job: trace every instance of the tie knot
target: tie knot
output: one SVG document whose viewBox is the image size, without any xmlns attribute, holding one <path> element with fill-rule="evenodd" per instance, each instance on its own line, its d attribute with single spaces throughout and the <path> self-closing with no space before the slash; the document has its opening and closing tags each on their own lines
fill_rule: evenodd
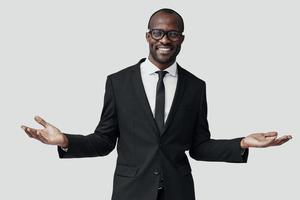
<svg viewBox="0 0 300 200">
<path fill-rule="evenodd" d="M 169 72 L 160 70 L 155 72 L 159 75 L 159 80 L 163 79 L 164 77 L 164 76 Z"/>
</svg>

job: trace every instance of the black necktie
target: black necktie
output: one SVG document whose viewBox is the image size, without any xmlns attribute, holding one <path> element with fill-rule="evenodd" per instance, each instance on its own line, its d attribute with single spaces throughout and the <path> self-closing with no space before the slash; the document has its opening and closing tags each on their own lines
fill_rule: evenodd
<svg viewBox="0 0 300 200">
<path fill-rule="evenodd" d="M 156 71 L 157 74 L 158 72 L 159 77 L 158 84 L 157 82 L 156 95 L 155 113 L 155 119 L 158 127 L 160 131 L 160 133 L 162 133 L 164 128 L 164 122 L 165 104 L 165 89 L 163 79 L 167 72 L 168 71 Z"/>
</svg>

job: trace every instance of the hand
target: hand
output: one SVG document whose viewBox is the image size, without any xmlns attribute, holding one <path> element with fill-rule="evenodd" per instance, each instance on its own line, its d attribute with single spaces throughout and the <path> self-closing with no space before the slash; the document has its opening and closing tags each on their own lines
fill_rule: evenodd
<svg viewBox="0 0 300 200">
<path fill-rule="evenodd" d="M 257 133 L 251 134 L 241 140 L 241 146 L 242 148 L 257 147 L 263 147 L 278 146 L 283 144 L 292 139 L 292 136 L 290 135 L 285 135 L 281 137 L 277 138 L 278 133 L 276 132 L 269 132 L 265 133 Z"/>
<path fill-rule="evenodd" d="M 34 118 L 36 122 L 37 122 L 40 124 L 45 128 L 41 129 L 36 129 L 32 128 L 22 125 L 21 128 L 25 131 L 28 136 L 37 140 L 38 140 L 43 143 L 53 145 L 57 145 L 63 147 L 67 147 L 68 145 L 68 140 L 67 138 L 59 129 L 47 122 L 45 120 L 38 116 L 35 116 Z"/>
</svg>

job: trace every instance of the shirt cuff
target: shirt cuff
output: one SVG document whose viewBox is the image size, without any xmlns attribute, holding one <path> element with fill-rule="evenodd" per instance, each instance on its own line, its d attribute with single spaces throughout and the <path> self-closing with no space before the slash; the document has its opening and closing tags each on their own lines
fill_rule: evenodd
<svg viewBox="0 0 300 200">
<path fill-rule="evenodd" d="M 59 147 L 65 152 L 69 151 L 68 150 L 68 148 Z"/>
<path fill-rule="evenodd" d="M 245 154 L 246 150 L 247 149 L 242 148 L 241 151 L 241 156 L 243 156 Z M 63 148 L 63 150 L 64 150 L 64 149 Z"/>
</svg>

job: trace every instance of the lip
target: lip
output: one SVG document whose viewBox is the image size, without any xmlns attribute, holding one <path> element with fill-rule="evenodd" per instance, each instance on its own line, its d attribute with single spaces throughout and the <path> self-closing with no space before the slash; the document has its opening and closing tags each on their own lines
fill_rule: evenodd
<svg viewBox="0 0 300 200">
<path fill-rule="evenodd" d="M 173 49 L 173 47 L 171 46 L 165 46 L 159 45 L 161 46 L 157 46 L 157 49 L 161 48 L 164 49 Z"/>
<path fill-rule="evenodd" d="M 173 48 L 174 47 L 168 46 L 159 46 L 155 49 L 161 54 L 168 54 L 172 52 Z"/>
</svg>

